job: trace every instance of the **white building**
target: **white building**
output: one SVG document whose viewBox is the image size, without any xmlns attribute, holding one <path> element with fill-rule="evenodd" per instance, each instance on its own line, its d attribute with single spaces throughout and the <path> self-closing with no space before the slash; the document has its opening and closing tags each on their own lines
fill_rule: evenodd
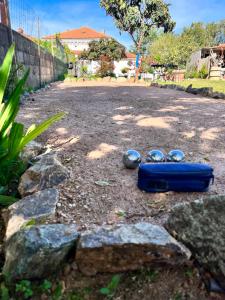
<svg viewBox="0 0 225 300">
<path fill-rule="evenodd" d="M 67 44 L 69 48 L 73 51 L 76 57 L 89 47 L 89 43 L 94 40 L 97 41 L 104 38 L 110 38 L 110 36 L 109 36 L 104 33 L 95 31 L 95 30 L 88 27 L 82 27 L 78 29 L 69 30 L 61 33 L 59 33 L 59 37 L 62 44 Z M 115 62 L 115 68 L 114 73 L 118 76 L 123 76 L 122 72 L 120 71 L 124 68 L 127 68 L 134 69 L 135 63 L 135 55 L 131 53 L 127 53 L 126 58 L 122 60 L 119 62 Z M 95 73 L 97 68 L 95 63 L 91 63 L 89 67 L 89 70 L 93 73 Z M 55 39 L 55 35 L 51 35 L 43 38 L 44 39 L 48 40 Z M 91 67 L 94 66 L 93 68 Z"/>
</svg>

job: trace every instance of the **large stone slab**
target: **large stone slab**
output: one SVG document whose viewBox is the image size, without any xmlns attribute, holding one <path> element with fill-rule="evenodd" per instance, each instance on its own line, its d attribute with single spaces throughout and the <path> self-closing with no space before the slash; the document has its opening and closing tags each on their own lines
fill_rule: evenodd
<svg viewBox="0 0 225 300">
<path fill-rule="evenodd" d="M 56 186 L 61 183 L 66 179 L 69 178 L 69 172 L 67 168 L 62 165 L 55 154 L 49 154 L 45 155 L 42 155 L 40 159 L 22 175 L 18 189 L 22 197 L 29 195 L 42 190 Z"/>
<path fill-rule="evenodd" d="M 183 245 L 178 242 L 162 227 L 146 223 L 139 223 L 137 224 L 129 225 L 125 224 L 114 227 L 103 227 L 91 232 L 82 233 L 78 243 L 76 258 L 79 269 L 86 275 L 93 275 L 99 272 L 117 272 L 137 269 L 144 265 L 149 265 L 165 263 L 172 264 L 179 264 L 190 258 L 190 252 Z"/>
<path fill-rule="evenodd" d="M 54 225 L 47 225 L 33 226 L 29 228 L 24 228 L 16 233 L 6 242 L 5 255 L 5 263 L 3 269 L 3 274 L 11 280 L 22 279 L 27 279 L 46 278 L 49 274 L 53 274 L 59 267 L 66 258 L 70 251 L 75 246 L 78 236 L 75 225 L 52 224 Z"/>
<path fill-rule="evenodd" d="M 59 199 L 59 193 L 57 189 L 51 188 L 52 189 L 47 189 L 26 197 L 17 202 L 12 205 L 5 211 L 3 215 L 6 225 L 6 233 L 5 238 L 7 239 L 16 232 L 24 225 L 33 219 L 36 222 L 42 222 L 50 218 L 55 216 L 56 205 Z"/>
<path fill-rule="evenodd" d="M 195 201 L 191 203 L 183 204 L 174 207 L 166 225 L 167 229 L 179 240 L 185 244 L 191 250 L 193 255 L 200 264 L 213 274 L 216 280 L 220 283 L 223 288 L 225 288 L 225 213 L 225 195 L 218 195 Z"/>
</svg>

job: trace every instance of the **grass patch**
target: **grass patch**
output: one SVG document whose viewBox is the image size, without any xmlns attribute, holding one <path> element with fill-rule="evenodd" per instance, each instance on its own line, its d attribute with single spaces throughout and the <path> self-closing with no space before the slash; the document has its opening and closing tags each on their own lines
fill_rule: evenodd
<svg viewBox="0 0 225 300">
<path fill-rule="evenodd" d="M 214 92 L 218 92 L 225 93 L 225 81 L 223 80 L 217 80 L 199 79 L 188 79 L 178 83 L 170 81 L 165 82 L 159 81 L 160 84 L 175 84 L 180 86 L 187 87 L 188 87 L 191 83 L 193 88 L 199 88 L 208 87 L 212 87 Z"/>
</svg>

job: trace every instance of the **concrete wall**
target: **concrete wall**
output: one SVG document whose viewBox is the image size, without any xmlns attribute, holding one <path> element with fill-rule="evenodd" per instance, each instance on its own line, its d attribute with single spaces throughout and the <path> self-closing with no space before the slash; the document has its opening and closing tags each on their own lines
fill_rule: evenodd
<svg viewBox="0 0 225 300">
<path fill-rule="evenodd" d="M 41 49 L 40 59 L 38 53 L 38 46 L 33 42 L 17 32 L 13 31 L 13 35 L 16 46 L 16 54 L 17 62 L 23 64 L 26 68 L 30 68 L 30 73 L 28 81 L 27 86 L 34 88 L 38 87 L 43 84 L 55 81 L 62 75 L 66 72 L 66 67 L 65 63 L 54 57 L 49 53 L 43 49 Z M 8 28 L 0 23 L 0 63 L 2 62 L 5 55 L 10 45 L 10 33 Z"/>
</svg>

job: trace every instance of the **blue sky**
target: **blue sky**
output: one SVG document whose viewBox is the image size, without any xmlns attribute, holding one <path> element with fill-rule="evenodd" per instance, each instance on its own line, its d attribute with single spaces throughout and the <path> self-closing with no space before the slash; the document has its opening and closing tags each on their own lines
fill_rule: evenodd
<svg viewBox="0 0 225 300">
<path fill-rule="evenodd" d="M 36 14 L 40 16 L 41 20 L 41 34 L 44 35 L 54 33 L 84 26 L 88 26 L 100 31 L 104 31 L 108 34 L 114 37 L 128 47 L 132 44 L 131 40 L 127 34 L 120 35 L 119 31 L 116 28 L 111 17 L 106 15 L 104 10 L 99 7 L 99 0 L 38 0 L 34 1 L 22 0 L 28 3 L 34 9 Z M 175 31 L 177 32 L 181 31 L 183 27 L 190 24 L 195 21 L 202 21 L 207 22 L 225 19 L 225 0 L 168 0 L 171 4 L 171 13 L 173 18 L 177 23 Z M 21 2 L 16 0 L 16 3 Z"/>
</svg>

